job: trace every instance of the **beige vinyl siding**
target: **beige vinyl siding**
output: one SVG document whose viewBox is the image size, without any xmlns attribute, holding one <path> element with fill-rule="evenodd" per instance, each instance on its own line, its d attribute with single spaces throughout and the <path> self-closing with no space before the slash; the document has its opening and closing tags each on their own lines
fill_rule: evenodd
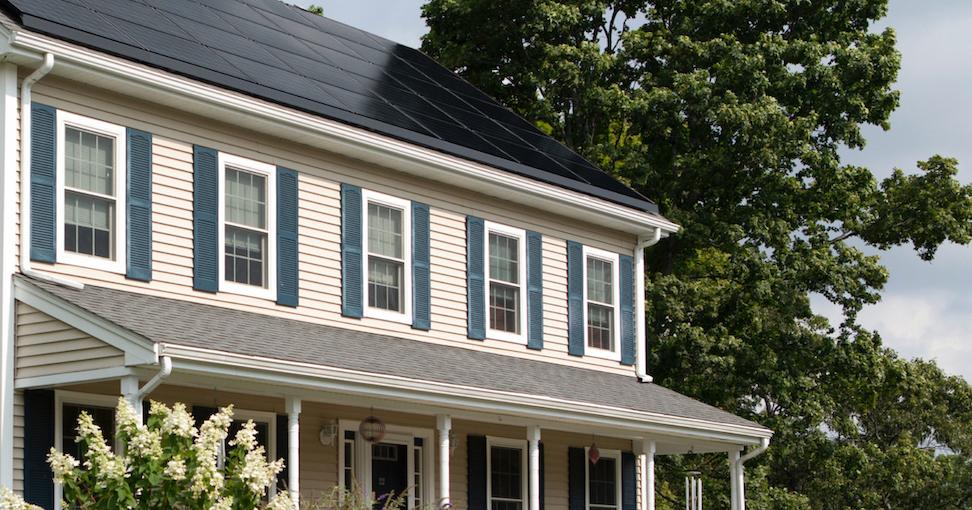
<svg viewBox="0 0 972 510">
<path fill-rule="evenodd" d="M 13 445 L 14 449 L 13 454 L 13 491 L 18 494 L 22 495 L 24 488 L 24 401 L 24 393 L 20 390 L 14 390 L 14 416 Z"/>
<path fill-rule="evenodd" d="M 34 87 L 35 100 L 66 110 L 153 133 L 153 280 L 148 283 L 129 281 L 123 275 L 66 265 L 34 264 L 39 269 L 97 285 L 126 289 L 383 334 L 577 366 L 593 367 L 619 373 L 630 373 L 631 369 L 612 361 L 591 357 L 578 358 L 567 355 L 566 243 L 568 239 L 619 253 L 632 253 L 634 237 L 469 191 L 422 179 L 196 117 L 116 95 L 105 95 L 89 87 L 78 87 L 56 78 L 47 78 Z M 192 253 L 193 143 L 237 155 L 299 170 L 299 224 L 300 306 L 295 309 L 275 305 L 274 301 L 227 293 L 212 294 L 192 291 L 193 264 Z M 340 184 L 344 182 L 431 205 L 431 332 L 415 331 L 407 324 L 377 319 L 351 319 L 341 316 L 340 217 Z M 520 344 L 495 340 L 476 341 L 466 338 L 466 251 L 465 224 L 467 213 L 498 223 L 536 231 L 543 234 L 545 349 L 535 352 Z"/>
<path fill-rule="evenodd" d="M 435 415 L 422 414 L 419 408 L 414 414 L 309 401 L 303 401 L 300 417 L 300 479 L 301 497 L 304 502 L 310 502 L 330 491 L 338 482 L 339 451 L 338 445 L 342 444 L 338 436 L 331 445 L 323 446 L 318 438 L 321 426 L 341 420 L 359 421 L 372 414 L 380 417 L 389 427 L 396 426 L 435 430 Z M 544 428 L 541 433 L 544 449 L 545 493 L 545 510 L 568 510 L 568 448 L 589 446 L 594 438 L 590 435 Z M 454 510 L 468 510 L 468 475 L 467 440 L 469 435 L 489 436 L 516 439 L 526 439 L 526 428 L 516 426 L 456 419 L 452 421 L 456 447 L 450 458 L 450 493 Z M 237 409 L 285 414 L 285 399 L 236 393 L 210 389 L 163 385 L 150 395 L 151 399 L 171 404 L 177 402 L 214 407 L 221 407 L 232 403 Z M 613 437 L 596 436 L 598 448 L 626 451 L 632 451 L 632 440 Z M 100 383 L 68 388 L 75 391 L 117 395 L 117 383 Z M 427 469 L 438 472 L 438 451 L 434 441 L 424 447 L 432 448 L 436 461 Z M 278 457 L 283 454 L 278 446 Z"/>
<path fill-rule="evenodd" d="M 124 365 L 124 352 L 23 303 L 18 301 L 16 312 L 15 375 L 17 379 L 122 366 Z"/>
</svg>

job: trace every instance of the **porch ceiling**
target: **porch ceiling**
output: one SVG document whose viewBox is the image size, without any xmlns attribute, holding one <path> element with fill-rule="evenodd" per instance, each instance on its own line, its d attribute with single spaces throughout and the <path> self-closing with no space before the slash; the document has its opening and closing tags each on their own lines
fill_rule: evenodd
<svg viewBox="0 0 972 510">
<path fill-rule="evenodd" d="M 168 348 L 185 348 L 180 352 L 222 353 L 290 363 L 294 371 L 317 367 L 339 370 L 363 380 L 391 377 L 466 390 L 481 390 L 493 395 L 506 394 L 552 401 L 604 407 L 636 414 L 648 414 L 700 422 L 737 429 L 739 434 L 750 437 L 770 436 L 771 432 L 757 424 L 654 384 L 639 382 L 634 375 L 628 376 L 382 335 L 181 300 L 88 285 L 82 290 L 69 289 L 17 275 L 17 285 L 30 285 L 163 346 L 163 353 Z M 230 366 L 227 376 L 246 371 L 242 364 Z M 214 363 L 211 357 L 202 361 Z"/>
</svg>

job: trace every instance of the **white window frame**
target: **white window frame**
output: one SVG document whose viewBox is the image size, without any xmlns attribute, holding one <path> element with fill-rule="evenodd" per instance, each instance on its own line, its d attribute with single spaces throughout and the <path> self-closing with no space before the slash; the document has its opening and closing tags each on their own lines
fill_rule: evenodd
<svg viewBox="0 0 972 510">
<path fill-rule="evenodd" d="M 486 437 L 486 474 L 487 510 L 492 510 L 492 489 L 491 478 L 492 474 L 491 467 L 492 463 L 491 452 L 493 446 L 521 450 L 521 482 L 522 506 L 523 510 L 527 510 L 529 506 L 529 479 L 528 458 L 527 441 L 525 440 L 488 436 Z"/>
<path fill-rule="evenodd" d="M 615 509 L 620 510 L 622 506 L 622 489 L 621 454 L 620 450 L 606 449 L 599 449 L 600 459 L 610 458 L 615 460 L 615 478 L 616 502 Z M 585 447 L 584 451 L 585 457 L 585 505 L 587 510 L 603 510 L 604 506 L 600 505 L 596 508 L 592 509 L 590 501 L 590 468 L 589 453 L 590 447 Z"/>
<path fill-rule="evenodd" d="M 118 404 L 118 396 L 96 394 L 59 390 L 55 390 L 54 447 L 59 451 L 63 452 L 63 421 L 64 417 L 63 408 L 64 404 L 97 407 L 116 409 Z M 54 487 L 54 510 L 61 510 L 61 502 L 63 495 L 62 486 L 55 482 Z M 113 449 L 117 452 L 120 445 L 112 438 L 108 438 L 108 442 L 112 445 Z"/>
<path fill-rule="evenodd" d="M 412 224 L 411 201 L 369 190 L 362 189 L 362 266 L 363 276 L 362 281 L 363 311 L 365 317 L 374 318 L 410 324 L 412 323 Z M 370 258 L 368 208 L 369 202 L 397 209 L 401 209 L 403 213 L 402 222 L 403 261 L 404 267 L 402 280 L 403 290 L 402 312 L 396 312 L 369 306 L 369 262 Z"/>
<path fill-rule="evenodd" d="M 427 502 L 434 500 L 436 473 L 434 440 L 436 435 L 433 430 L 427 428 L 387 425 L 386 434 L 382 442 L 407 445 L 408 459 L 409 496 L 405 510 L 421 510 L 414 507 L 415 495 L 420 494 L 418 499 Z M 338 486 L 344 488 L 346 482 L 344 472 L 344 439 L 346 430 L 355 432 L 352 466 L 352 470 L 356 478 L 364 500 L 370 502 L 372 494 L 371 478 L 372 454 L 371 444 L 360 437 L 359 429 L 360 421 L 341 419 L 338 426 L 338 435 L 341 447 L 337 448 Z M 422 456 L 423 470 L 422 487 L 416 487 L 411 483 L 414 479 L 414 462 L 413 451 L 415 438 L 423 439 Z"/>
<path fill-rule="evenodd" d="M 56 261 L 90 268 L 118 273 L 126 274 L 127 237 L 126 204 L 127 186 L 127 131 L 125 127 L 57 109 L 56 123 Z M 66 161 L 65 144 L 65 131 L 68 126 L 82 131 L 95 133 L 102 136 L 114 138 L 114 196 L 108 197 L 115 202 L 113 237 L 114 254 L 112 258 L 105 258 L 68 251 L 64 249 L 64 229 L 66 189 L 65 184 Z M 102 196 L 96 193 L 82 192 L 92 196 Z"/>
<path fill-rule="evenodd" d="M 218 152 L 218 271 L 219 291 L 265 299 L 276 300 L 277 272 L 277 257 L 276 248 L 277 244 L 276 205 L 276 166 L 237 156 Z M 267 274 L 265 287 L 259 287 L 225 280 L 225 190 L 226 166 L 266 176 L 267 180 L 266 190 L 267 194 L 266 208 L 267 212 L 267 233 L 266 268 Z"/>
<path fill-rule="evenodd" d="M 619 254 L 591 247 L 584 246 L 582 266 L 583 278 L 583 317 L 585 353 L 592 356 L 620 362 L 621 358 L 621 352 L 620 343 L 621 339 L 620 330 L 620 287 Z M 588 293 L 588 280 L 587 267 L 589 258 L 595 258 L 610 262 L 612 266 L 612 274 L 613 306 L 614 310 L 613 319 L 613 350 L 609 350 L 591 347 L 589 343 L 588 326 L 588 310 L 589 306 Z"/>
<path fill-rule="evenodd" d="M 527 290 L 526 230 L 487 221 L 485 220 L 483 245 L 484 249 L 484 313 L 486 325 L 486 335 L 488 339 L 504 341 L 527 345 Z M 518 238 L 518 258 L 519 316 L 518 334 L 492 329 L 490 315 L 490 285 L 492 280 L 490 272 L 490 252 L 489 237 L 491 232 L 505 236 Z M 505 285 L 511 285 L 507 282 L 499 282 Z"/>
</svg>

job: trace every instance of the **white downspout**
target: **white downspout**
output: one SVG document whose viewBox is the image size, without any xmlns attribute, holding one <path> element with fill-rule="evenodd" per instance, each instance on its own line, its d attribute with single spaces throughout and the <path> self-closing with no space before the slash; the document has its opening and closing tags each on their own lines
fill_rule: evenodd
<svg viewBox="0 0 972 510">
<path fill-rule="evenodd" d="M 139 387 L 139 381 L 136 375 L 127 376 L 121 380 L 122 395 L 129 404 L 141 423 L 142 419 L 142 404 L 145 398 L 161 384 L 172 372 L 172 362 L 170 356 L 165 356 L 160 359 L 161 367 L 159 371 L 143 386 Z"/>
<path fill-rule="evenodd" d="M 745 510 L 746 501 L 745 503 L 744 465 L 747 461 L 759 456 L 767 450 L 770 442 L 769 438 L 762 438 L 760 446 L 740 457 L 736 463 L 737 489 L 738 501 L 737 506 L 738 510 Z"/>
<path fill-rule="evenodd" d="M 647 354 L 646 339 L 645 298 L 645 261 L 644 250 L 658 243 L 661 239 L 662 229 L 655 227 L 652 239 L 640 239 L 635 249 L 634 254 L 635 294 L 636 298 L 635 305 L 635 321 L 636 325 L 635 336 L 637 342 L 636 359 L 636 374 L 641 382 L 652 382 L 653 378 L 647 373 L 647 365 L 646 358 Z"/>
<path fill-rule="evenodd" d="M 75 281 L 35 271 L 31 268 L 30 249 L 30 240 L 31 220 L 30 209 L 31 195 L 30 191 L 31 153 L 30 149 L 31 137 L 31 90 L 33 85 L 51 71 L 54 65 L 54 56 L 50 53 L 45 53 L 42 65 L 23 80 L 21 88 L 20 105 L 20 192 L 20 255 L 19 264 L 20 272 L 27 276 L 40 280 L 49 282 L 76 289 L 83 289 L 83 284 Z"/>
</svg>

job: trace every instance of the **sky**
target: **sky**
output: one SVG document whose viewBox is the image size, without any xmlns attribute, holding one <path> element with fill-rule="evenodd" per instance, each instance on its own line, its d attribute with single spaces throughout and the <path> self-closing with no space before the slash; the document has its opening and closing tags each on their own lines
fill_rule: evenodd
<svg viewBox="0 0 972 510">
<path fill-rule="evenodd" d="M 960 165 L 959 180 L 965 184 L 972 180 L 972 66 L 972 3 L 967 0 L 937 0 L 933 2 L 917 2 L 913 0 L 891 0 L 889 15 L 874 28 L 894 27 L 902 57 L 902 66 L 896 87 L 901 93 L 901 107 L 891 116 L 891 130 L 870 127 L 864 129 L 868 144 L 861 151 L 844 151 L 844 162 L 868 167 L 881 179 L 898 167 L 908 173 L 916 171 L 915 163 L 936 154 L 958 158 Z M 890 274 L 881 303 L 867 307 L 859 316 L 862 326 L 879 331 L 885 343 L 905 357 L 933 359 L 948 372 L 972 380 L 972 278 L 972 246 L 942 246 L 933 262 L 922 262 L 908 245 L 880 254 Z M 409 46 L 417 47 L 426 29 L 420 10 L 424 0 L 298 0 L 297 4 L 304 6 L 314 3 L 322 5 L 327 16 Z M 822 299 L 814 299 L 815 311 L 839 323 L 839 311 Z"/>
</svg>

